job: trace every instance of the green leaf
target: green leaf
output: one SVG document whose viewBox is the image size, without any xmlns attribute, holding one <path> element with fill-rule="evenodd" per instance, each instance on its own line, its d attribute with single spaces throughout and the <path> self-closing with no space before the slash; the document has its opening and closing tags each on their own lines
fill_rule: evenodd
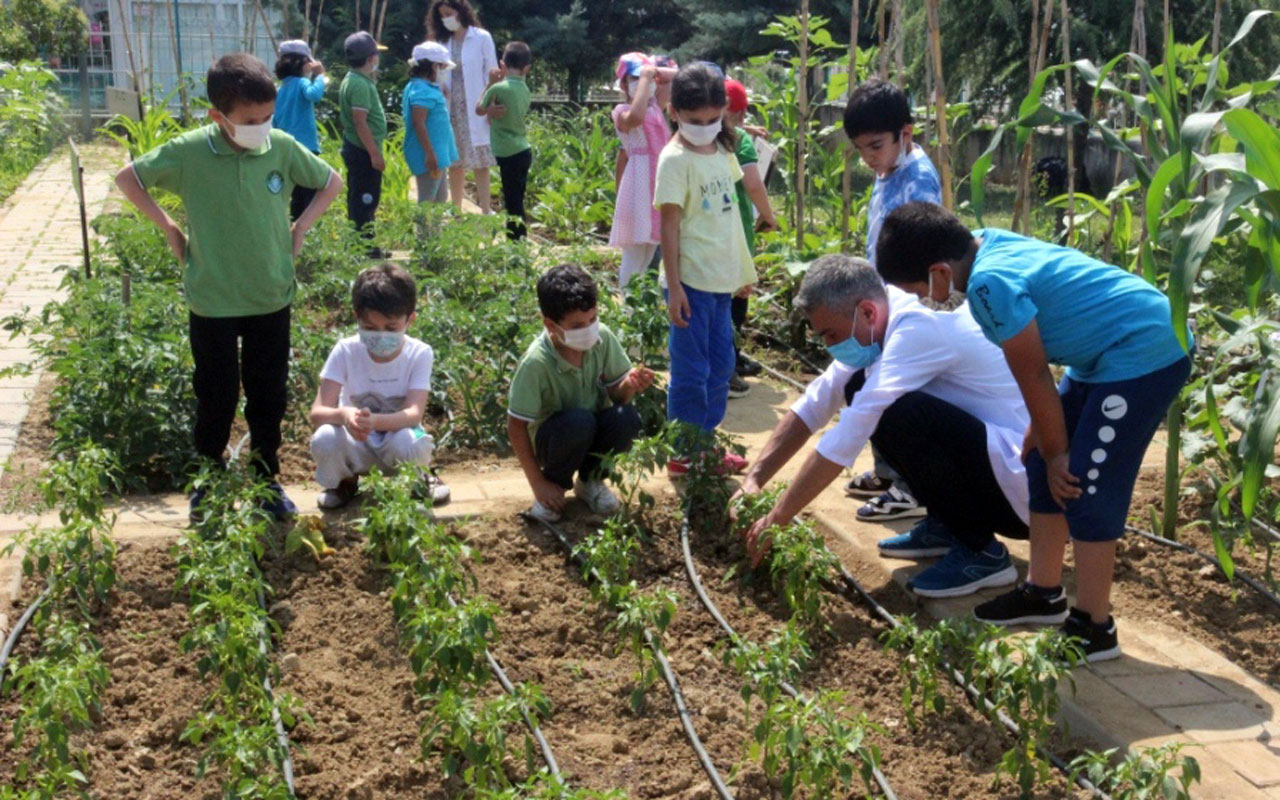
<svg viewBox="0 0 1280 800">
<path fill-rule="evenodd" d="M 1165 195 L 1170 184 L 1182 171 L 1182 159 L 1175 154 L 1164 161 L 1153 175 L 1145 199 L 1147 229 L 1149 238 L 1156 243 L 1159 239 L 1159 224 L 1161 212 L 1164 205 Z"/>
<path fill-rule="evenodd" d="M 1262 487 L 1266 467 L 1274 461 L 1274 452 L 1277 436 L 1280 431 L 1280 377 L 1273 371 L 1264 374 L 1250 406 L 1249 416 L 1240 447 L 1240 454 L 1243 461 L 1243 471 L 1241 483 L 1241 505 L 1244 518 L 1251 519 Z"/>
<path fill-rule="evenodd" d="M 1249 174 L 1264 183 L 1268 189 L 1280 189 L 1280 134 L 1256 113 L 1248 109 L 1236 109 L 1226 113 L 1223 118 L 1230 135 L 1238 141 L 1245 151 L 1246 165 Z"/>
</svg>

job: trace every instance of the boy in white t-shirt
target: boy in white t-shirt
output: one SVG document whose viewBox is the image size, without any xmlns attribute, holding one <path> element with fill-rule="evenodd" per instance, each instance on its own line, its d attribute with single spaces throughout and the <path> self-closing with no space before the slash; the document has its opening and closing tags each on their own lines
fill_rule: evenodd
<svg viewBox="0 0 1280 800">
<path fill-rule="evenodd" d="M 358 322 L 358 334 L 339 340 L 321 371 L 321 383 L 309 417 L 316 430 L 311 441 L 317 481 L 323 489 L 317 500 L 320 509 L 331 510 L 346 506 L 358 491 L 358 478 L 375 466 L 390 473 L 406 464 L 428 466 L 435 440 L 421 427 L 430 387 L 433 353 L 430 346 L 405 334 L 415 317 L 416 288 L 412 275 L 397 265 L 385 263 L 367 269 L 354 280 L 351 303 Z M 423 488 L 434 505 L 448 502 L 450 489 L 432 474 Z"/>
</svg>

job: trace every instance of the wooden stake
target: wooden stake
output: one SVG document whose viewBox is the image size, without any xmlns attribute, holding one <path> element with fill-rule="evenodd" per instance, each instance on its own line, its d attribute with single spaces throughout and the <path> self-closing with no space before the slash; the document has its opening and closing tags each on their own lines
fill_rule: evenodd
<svg viewBox="0 0 1280 800">
<path fill-rule="evenodd" d="M 317 11 L 315 24 L 312 29 L 312 33 L 311 48 L 314 52 L 318 44 L 318 37 L 320 30 L 320 22 L 323 16 L 325 0 L 319 0 Z"/>
<path fill-rule="evenodd" d="M 809 118 L 808 79 L 810 0 L 801 0 L 801 35 L 800 44 L 797 93 L 799 125 L 796 140 L 796 159 L 795 178 L 796 200 L 796 246 L 799 250 L 804 246 L 805 220 L 806 154 Z"/>
<path fill-rule="evenodd" d="M 271 42 L 273 54 L 278 51 L 278 45 L 277 38 L 265 14 L 265 10 L 261 0 L 255 0 L 256 10 L 259 16 Z"/>
<path fill-rule="evenodd" d="M 886 36 L 886 4 L 887 0 L 879 0 L 877 11 L 877 25 L 879 48 L 879 56 L 878 77 L 882 80 L 888 80 L 888 61 L 890 48 Z"/>
<path fill-rule="evenodd" d="M 894 44 L 894 80 L 900 87 L 905 77 L 904 54 L 904 45 L 905 35 L 903 29 L 903 7 L 902 0 L 893 0 L 892 15 L 892 36 Z"/>
<path fill-rule="evenodd" d="M 380 12 L 378 21 L 376 38 L 380 43 L 381 41 L 385 25 L 385 19 L 390 0 L 384 0 Z"/>
<path fill-rule="evenodd" d="M 935 96 L 938 142 L 939 140 L 938 161 L 941 168 L 942 198 L 943 206 L 949 210 L 955 207 L 952 192 L 952 177 L 947 119 L 947 107 L 942 58 L 938 0 L 926 0 L 926 5 L 933 62 L 933 77 L 935 88 Z"/>
<path fill-rule="evenodd" d="M 1222 13 L 1222 0 L 1215 0 L 1212 30 L 1212 37 L 1211 44 L 1213 56 L 1218 56 L 1220 48 L 1220 32 Z"/>
<path fill-rule="evenodd" d="M 311 9 L 311 0 L 305 0 L 304 9 L 304 14 L 302 38 L 305 41 L 309 42 L 311 38 L 311 27 L 310 23 Z"/>
<path fill-rule="evenodd" d="M 842 211 L 841 220 L 842 242 L 846 247 L 851 244 L 852 236 L 851 226 L 852 196 L 851 180 L 852 170 L 853 145 L 851 139 L 845 142 L 842 181 Z M 860 0 L 852 0 L 851 11 L 848 80 L 848 93 L 851 97 L 857 79 L 857 57 L 858 53 L 857 40 L 860 12 Z"/>
<path fill-rule="evenodd" d="M 1030 231 L 1031 181 L 1034 131 L 1030 131 L 1020 158 L 1013 219 L 1013 230 L 1026 234 Z M 1037 46 L 1037 37 L 1033 36 L 1034 57 L 1031 63 L 1032 84 L 1034 84 L 1034 76 L 1044 68 L 1050 31 L 1052 24 L 1054 8 L 1051 0 L 1045 0 Z"/>
</svg>

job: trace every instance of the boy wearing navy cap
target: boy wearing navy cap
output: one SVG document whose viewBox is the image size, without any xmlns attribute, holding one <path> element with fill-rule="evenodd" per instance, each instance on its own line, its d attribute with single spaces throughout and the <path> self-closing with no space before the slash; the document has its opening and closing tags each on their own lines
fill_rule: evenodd
<svg viewBox="0 0 1280 800">
<path fill-rule="evenodd" d="M 381 147 L 387 136 L 387 122 L 375 81 L 380 51 L 385 50 L 368 32 L 361 31 L 347 37 L 344 43 L 344 53 L 350 69 L 340 87 L 339 105 L 343 139 L 341 153 L 347 172 L 347 216 L 366 239 L 373 237 L 372 225 L 380 200 L 385 162 Z M 369 252 L 370 258 L 380 258 L 386 255 L 372 247 Z"/>
</svg>

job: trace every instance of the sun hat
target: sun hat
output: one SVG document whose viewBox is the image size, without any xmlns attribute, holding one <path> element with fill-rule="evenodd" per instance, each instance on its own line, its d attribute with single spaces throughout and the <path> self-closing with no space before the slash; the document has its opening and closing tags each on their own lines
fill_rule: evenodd
<svg viewBox="0 0 1280 800">
<path fill-rule="evenodd" d="M 295 39 L 284 41 L 280 43 L 278 53 L 281 56 L 292 54 L 296 54 L 304 56 L 309 59 L 312 58 L 312 52 L 308 44 L 302 40 Z"/>
<path fill-rule="evenodd" d="M 620 83 L 626 77 L 638 77 L 642 67 L 653 63 L 649 56 L 640 52 L 631 52 L 620 56 L 616 69 L 616 77 Z"/>
<path fill-rule="evenodd" d="M 410 60 L 410 64 L 415 64 L 424 60 L 434 62 L 440 65 L 445 69 L 452 69 L 457 66 L 451 59 L 449 49 L 441 43 L 433 41 L 426 41 L 414 46 Z"/>
<path fill-rule="evenodd" d="M 344 55 L 349 60 L 356 61 L 366 59 L 376 53 L 387 49 L 386 47 L 378 43 L 371 34 L 365 31 L 360 31 L 347 37 L 344 42 Z"/>
<path fill-rule="evenodd" d="M 748 108 L 748 96 L 746 88 L 741 82 L 733 79 L 726 79 L 725 84 L 725 88 L 727 99 L 727 106 L 729 111 L 736 113 L 744 111 Z"/>
</svg>

